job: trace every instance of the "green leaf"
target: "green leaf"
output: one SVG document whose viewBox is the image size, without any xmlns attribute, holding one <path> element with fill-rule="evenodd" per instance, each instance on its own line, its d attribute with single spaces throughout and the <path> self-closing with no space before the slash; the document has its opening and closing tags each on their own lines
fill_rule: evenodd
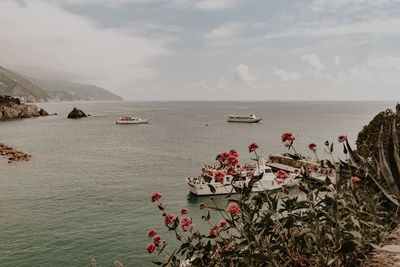
<svg viewBox="0 0 400 267">
<path fill-rule="evenodd" d="M 348 254 L 346 253 L 351 253 L 355 251 L 359 243 L 354 240 L 348 240 L 341 244 L 341 245 L 337 251 L 336 249 L 336 252 L 341 253 Z"/>
<path fill-rule="evenodd" d="M 330 146 L 330 150 L 329 148 L 330 153 L 332 153 L 334 149 L 333 146 L 333 142 Z"/>
<path fill-rule="evenodd" d="M 158 265 L 162 265 L 162 262 L 158 261 L 151 261 L 155 264 Z"/>
</svg>

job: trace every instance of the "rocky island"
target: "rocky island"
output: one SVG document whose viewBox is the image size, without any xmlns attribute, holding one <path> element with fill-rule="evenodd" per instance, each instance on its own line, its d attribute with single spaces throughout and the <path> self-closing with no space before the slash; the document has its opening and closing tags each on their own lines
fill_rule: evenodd
<svg viewBox="0 0 400 267">
<path fill-rule="evenodd" d="M 36 105 L 24 103 L 20 98 L 8 96 L 9 95 L 0 95 L 0 120 L 15 119 L 27 118 L 43 116 L 47 116 L 49 114 L 43 109 L 39 109 Z"/>
<path fill-rule="evenodd" d="M 72 119 L 82 118 L 90 116 L 90 115 L 85 114 L 82 110 L 75 107 L 74 107 L 72 111 L 68 114 L 67 118 Z"/>
</svg>

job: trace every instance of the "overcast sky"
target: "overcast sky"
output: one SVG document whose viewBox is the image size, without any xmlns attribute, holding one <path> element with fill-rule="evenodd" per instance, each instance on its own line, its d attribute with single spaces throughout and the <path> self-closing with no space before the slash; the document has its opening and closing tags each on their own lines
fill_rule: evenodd
<svg viewBox="0 0 400 267">
<path fill-rule="evenodd" d="M 0 0 L 0 65 L 40 78 L 56 77 L 98 85 L 120 95 L 128 100 L 400 100 L 400 0 L 163 0 Z"/>
</svg>

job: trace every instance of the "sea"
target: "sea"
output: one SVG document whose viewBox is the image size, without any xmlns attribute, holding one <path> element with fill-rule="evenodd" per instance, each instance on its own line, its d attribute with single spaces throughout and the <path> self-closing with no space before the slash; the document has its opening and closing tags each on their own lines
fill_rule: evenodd
<svg viewBox="0 0 400 267">
<path fill-rule="evenodd" d="M 241 163 L 250 162 L 247 144 L 257 142 L 263 155 L 287 151 L 280 139 L 282 132 L 289 131 L 295 134 L 295 150 L 307 156 L 312 156 L 307 147 L 310 142 L 317 143 L 317 152 L 321 159 L 325 157 L 324 144 L 326 140 L 333 142 L 335 155 L 341 158 L 343 147 L 337 141 L 337 135 L 346 134 L 353 145 L 358 133 L 378 112 L 395 107 L 395 102 L 80 102 L 56 103 L 38 103 L 54 116 L 0 122 L 0 141 L 32 155 L 31 161 L 7 163 L 7 159 L 0 159 L 0 267 L 21 267 L 90 266 L 93 258 L 102 266 L 112 266 L 115 259 L 127 266 L 151 266 L 153 258 L 144 250 L 149 240 L 146 235 L 148 230 L 155 228 L 166 238 L 170 252 L 176 248 L 177 242 L 172 234 L 164 229 L 160 212 L 150 200 L 151 192 L 160 192 L 169 213 L 178 214 L 181 208 L 188 208 L 195 225 L 200 229 L 205 228 L 200 216 L 205 211 L 198 208 L 199 201 L 204 201 L 208 206 L 218 201 L 220 206 L 228 201 L 223 197 L 212 201 L 209 197 L 194 197 L 189 194 L 185 178 L 199 175 L 203 164 L 214 164 L 217 153 L 233 149 L 238 150 Z M 251 114 L 263 118 L 262 122 L 254 124 L 227 123 L 227 116 L 231 114 Z M 150 124 L 134 125 L 117 125 L 114 120 L 121 115 L 139 116 L 150 120 Z M 80 119 L 67 119 L 67 113 L 76 106 L 92 116 Z"/>
</svg>

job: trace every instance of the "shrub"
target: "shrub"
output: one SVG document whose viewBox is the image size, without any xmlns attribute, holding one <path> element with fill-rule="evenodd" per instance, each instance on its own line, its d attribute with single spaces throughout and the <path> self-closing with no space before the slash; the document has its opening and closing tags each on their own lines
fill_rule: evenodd
<svg viewBox="0 0 400 267">
<path fill-rule="evenodd" d="M 322 184 L 315 184 L 306 179 L 308 176 L 307 172 L 302 173 L 304 180 L 299 187 L 304 196 L 292 196 L 286 188 L 281 192 L 267 191 L 252 193 L 252 187 L 262 176 L 253 176 L 248 184 L 243 186 L 235 186 L 234 181 L 240 179 L 240 174 L 235 174 L 232 185 L 239 194 L 239 199 L 228 196 L 228 206 L 220 207 L 216 201 L 212 207 L 205 207 L 204 203 L 199 204 L 204 211 L 202 218 L 210 227 L 207 233 L 202 233 L 193 225 L 192 220 L 186 214 L 178 215 L 169 214 L 160 196 L 154 200 L 164 219 L 164 224 L 170 231 L 174 231 L 177 239 L 181 242 L 180 247 L 172 252 L 167 252 L 167 242 L 161 238 L 159 242 L 151 241 L 147 246 L 147 251 L 156 258 L 153 262 L 158 265 L 171 266 L 357 266 L 374 247 L 387 237 L 393 225 L 393 219 L 397 214 L 393 205 L 387 202 L 380 191 L 371 191 L 371 181 L 360 175 L 366 172 L 352 165 L 350 158 L 340 164 L 341 168 L 347 168 L 334 185 L 328 177 Z M 218 222 L 212 219 L 217 211 L 224 219 Z M 251 153 L 257 153 L 258 145 L 252 145 L 248 147 Z M 345 153 L 350 148 L 346 137 L 344 145 Z M 332 162 L 331 168 L 339 169 L 339 164 Z M 328 143 L 329 153 L 332 153 L 333 145 Z"/>
</svg>

